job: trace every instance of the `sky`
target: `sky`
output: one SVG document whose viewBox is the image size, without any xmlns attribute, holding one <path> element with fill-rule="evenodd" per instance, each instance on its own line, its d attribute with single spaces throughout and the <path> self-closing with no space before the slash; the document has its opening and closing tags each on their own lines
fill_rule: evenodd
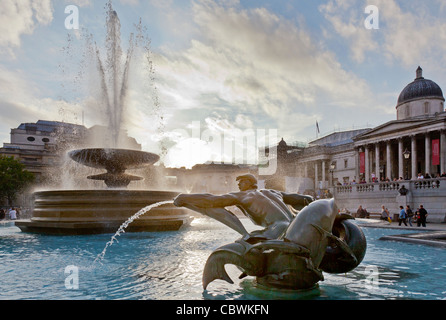
<svg viewBox="0 0 446 320">
<path fill-rule="evenodd" d="M 310 141 L 335 131 L 374 127 L 396 119 L 396 104 L 399 93 L 414 79 L 417 66 L 423 67 L 423 76 L 434 81 L 442 88 L 446 87 L 446 3 L 441 0 L 334 0 L 317 1 L 301 0 L 114 0 L 2 0 L 0 6 L 0 143 L 10 142 L 9 131 L 23 123 L 50 120 L 82 124 L 88 127 L 103 123 L 104 110 L 98 101 L 100 84 L 92 43 L 96 46 L 103 58 L 106 51 L 106 11 L 109 3 L 117 13 L 121 26 L 121 46 L 125 57 L 132 35 L 144 35 L 131 61 L 124 113 L 124 129 L 142 145 L 143 150 L 161 154 L 166 166 L 187 166 L 208 161 L 217 161 L 253 163 L 257 160 L 259 146 L 277 143 L 282 138 L 289 143 Z M 75 6 L 78 14 L 74 15 L 69 6 Z M 373 5 L 373 11 L 367 11 L 368 5 Z"/>
</svg>

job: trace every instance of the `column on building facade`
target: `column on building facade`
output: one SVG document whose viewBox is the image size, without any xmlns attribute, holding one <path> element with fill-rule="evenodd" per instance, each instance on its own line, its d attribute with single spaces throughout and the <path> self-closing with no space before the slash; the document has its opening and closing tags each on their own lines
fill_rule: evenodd
<svg viewBox="0 0 446 320">
<path fill-rule="evenodd" d="M 375 146 L 375 175 L 379 182 L 380 176 L 380 167 L 379 163 L 380 157 L 380 147 L 379 143 L 376 143 Z"/>
<path fill-rule="evenodd" d="M 411 179 L 413 180 L 417 179 L 417 150 L 416 137 L 417 136 L 413 135 L 411 137 Z"/>
<path fill-rule="evenodd" d="M 387 141 L 386 142 L 386 178 L 391 178 L 391 141 L 389 140 Z"/>
<path fill-rule="evenodd" d="M 398 178 L 404 176 L 403 169 L 404 162 L 403 153 L 403 140 L 402 138 L 398 138 Z"/>
<path fill-rule="evenodd" d="M 314 166 L 315 175 L 314 186 L 315 184 L 314 190 L 317 190 L 319 188 L 318 183 L 318 165 L 317 161 L 315 161 Z"/>
<path fill-rule="evenodd" d="M 425 173 L 431 173 L 431 141 L 430 134 L 428 131 L 425 136 Z"/>
<path fill-rule="evenodd" d="M 321 167 L 322 172 L 322 176 L 321 180 L 324 185 L 323 188 L 325 188 L 326 179 L 325 174 L 325 162 L 323 159 L 322 164 L 322 169 Z"/>
<path fill-rule="evenodd" d="M 359 148 L 356 148 L 355 157 L 355 180 L 358 184 L 359 181 L 360 173 L 360 163 Z"/>
<path fill-rule="evenodd" d="M 441 130 L 440 133 L 440 171 L 442 175 L 445 171 L 446 173 L 446 134 L 445 130 Z"/>
<path fill-rule="evenodd" d="M 367 145 L 364 147 L 365 151 L 365 175 L 364 177 L 366 182 L 370 182 L 370 167 L 369 154 L 369 150 Z"/>
</svg>

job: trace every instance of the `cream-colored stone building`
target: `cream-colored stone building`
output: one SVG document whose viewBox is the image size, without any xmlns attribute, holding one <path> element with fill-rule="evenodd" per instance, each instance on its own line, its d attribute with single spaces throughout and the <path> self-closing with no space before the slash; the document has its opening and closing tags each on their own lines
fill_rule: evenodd
<svg viewBox="0 0 446 320">
<path fill-rule="evenodd" d="M 66 151 L 74 148 L 103 146 L 107 135 L 106 128 L 101 126 L 95 126 L 88 128 L 82 125 L 75 124 L 56 121 L 39 120 L 34 123 L 22 123 L 16 128 L 12 128 L 10 134 L 10 142 L 4 143 L 2 148 L 0 148 L 0 154 L 7 156 L 11 156 L 23 163 L 26 169 L 34 174 L 38 183 L 45 174 L 61 164 L 64 158 Z M 122 143 L 129 149 L 141 150 L 141 145 L 133 138 L 128 136 L 126 132 L 121 133 Z"/>
<path fill-rule="evenodd" d="M 47 168 L 56 167 L 60 162 L 61 154 L 61 150 L 65 150 L 70 146 L 84 140 L 88 129 L 81 125 L 54 121 L 40 120 L 34 123 L 22 123 L 16 128 L 12 128 L 10 134 L 10 143 L 4 143 L 2 148 L 0 148 L 0 154 L 13 157 L 17 160 L 24 164 L 26 169 L 35 175 L 37 182 L 39 182 L 42 175 L 46 172 Z"/>
<path fill-rule="evenodd" d="M 360 204 L 375 212 L 381 212 L 381 205 L 385 205 L 395 212 L 400 204 L 408 205 L 417 208 L 421 203 L 431 212 L 430 221 L 444 221 L 446 212 L 444 201 L 446 194 L 446 178 L 440 176 L 446 172 L 446 113 L 444 109 L 444 98 L 441 88 L 434 81 L 423 78 L 421 67 L 417 67 L 415 79 L 401 91 L 396 104 L 396 119 L 375 127 L 334 133 L 311 142 L 308 147 L 300 150 L 290 150 L 282 162 L 287 168 L 284 175 L 285 187 L 288 191 L 301 192 L 313 189 L 315 194 L 323 196 L 325 190 L 329 190 L 335 197 L 339 207 L 355 212 Z M 410 192 L 403 198 L 398 191 L 404 185 Z M 420 180 L 421 175 L 424 179 Z"/>
</svg>

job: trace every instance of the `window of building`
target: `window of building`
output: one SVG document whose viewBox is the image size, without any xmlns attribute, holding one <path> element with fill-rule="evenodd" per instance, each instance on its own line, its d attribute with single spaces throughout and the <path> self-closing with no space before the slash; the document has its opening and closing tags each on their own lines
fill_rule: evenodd
<svg viewBox="0 0 446 320">
<path fill-rule="evenodd" d="M 36 140 L 35 139 L 35 138 L 31 136 L 26 138 L 28 139 L 27 140 L 31 142 Z"/>
<path fill-rule="evenodd" d="M 42 142 L 48 143 L 50 140 L 47 138 L 42 138 Z"/>
<path fill-rule="evenodd" d="M 424 105 L 424 112 L 425 114 L 429 114 L 429 102 L 425 102 Z"/>
<path fill-rule="evenodd" d="M 348 168 L 348 159 L 345 159 L 344 162 L 344 168 Z"/>
</svg>

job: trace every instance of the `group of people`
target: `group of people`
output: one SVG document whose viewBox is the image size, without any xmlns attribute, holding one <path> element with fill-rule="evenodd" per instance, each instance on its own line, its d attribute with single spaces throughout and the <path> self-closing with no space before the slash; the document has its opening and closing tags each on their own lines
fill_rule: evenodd
<svg viewBox="0 0 446 320">
<path fill-rule="evenodd" d="M 416 221 L 418 227 L 422 226 L 426 228 L 426 219 L 428 214 L 426 210 L 422 204 L 415 212 L 411 209 L 409 205 L 406 205 L 406 208 L 399 206 L 399 213 L 398 218 L 400 227 L 403 222 L 406 227 L 408 222 L 410 226 L 414 226 L 411 223 Z M 387 221 L 390 223 L 391 221 L 389 210 L 383 205 L 380 219 Z"/>
<path fill-rule="evenodd" d="M 369 218 L 370 216 L 370 215 L 366 209 L 367 208 L 363 208 L 361 204 L 358 208 L 357 212 L 356 213 L 355 217 L 360 218 Z"/>
<path fill-rule="evenodd" d="M 3 209 L 5 208 L 0 208 L 0 220 L 4 220 L 4 219 L 8 218 L 11 220 L 15 220 L 19 219 L 20 213 L 18 209 L 19 208 L 12 207 L 8 210 Z"/>
<path fill-rule="evenodd" d="M 446 177 L 446 173 L 444 171 L 441 175 L 438 173 L 434 175 L 435 174 L 430 175 L 429 173 L 425 173 L 424 176 L 422 173 L 418 173 L 417 178 L 419 180 L 424 179 L 441 178 Z"/>
<path fill-rule="evenodd" d="M 382 178 L 377 177 L 373 172 L 371 175 L 370 183 L 387 182 L 395 182 L 400 181 L 411 180 L 411 179 L 402 177 L 396 178 L 396 177 L 392 179 L 381 177 Z M 441 178 L 445 178 L 446 176 L 446 171 L 441 174 L 438 173 L 430 175 L 429 173 L 425 173 L 424 176 L 422 173 L 418 173 L 416 180 L 426 179 Z M 357 181 L 355 179 L 350 182 L 345 182 L 343 183 L 337 182 L 338 187 L 339 186 L 343 185 L 343 186 L 368 183 L 365 178 L 362 178 Z"/>
</svg>

